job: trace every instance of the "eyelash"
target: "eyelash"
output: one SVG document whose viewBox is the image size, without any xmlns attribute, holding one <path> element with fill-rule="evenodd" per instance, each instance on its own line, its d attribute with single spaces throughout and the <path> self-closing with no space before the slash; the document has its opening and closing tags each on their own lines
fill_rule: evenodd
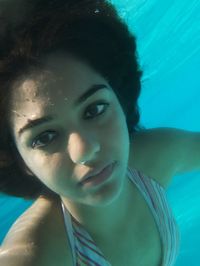
<svg viewBox="0 0 200 266">
<path fill-rule="evenodd" d="M 99 105 L 104 105 L 105 107 L 104 106 L 104 111 L 99 114 L 95 116 L 91 116 L 93 117 L 97 117 L 103 115 L 106 111 L 110 104 L 105 102 L 99 102 L 95 103 L 89 106 L 90 107 L 85 110 L 92 109 L 92 107 L 97 107 Z M 35 144 L 42 136 L 49 135 L 45 133 L 49 133 L 51 134 L 56 132 L 49 130 L 49 131 L 43 132 L 43 133 L 38 136 L 40 137 L 35 138 L 32 142 L 31 146 L 34 150 L 35 148 Z M 39 145 L 37 146 L 41 146 L 43 147 L 48 145 L 48 144 L 46 145 Z M 89 118 L 89 120 L 92 119 L 94 118 Z M 87 110 L 86 114 L 88 112 Z"/>
</svg>

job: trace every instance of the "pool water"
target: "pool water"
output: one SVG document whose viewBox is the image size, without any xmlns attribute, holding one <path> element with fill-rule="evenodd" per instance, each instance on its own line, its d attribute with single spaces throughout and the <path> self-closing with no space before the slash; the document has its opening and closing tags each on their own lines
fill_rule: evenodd
<svg viewBox="0 0 200 266">
<path fill-rule="evenodd" d="M 147 128 L 162 127 L 173 127 L 193 131 L 200 131 L 200 54 L 200 22 L 199 18 L 200 10 L 200 0 L 169 0 L 165 1 L 153 0 L 112 0 L 121 15 L 129 25 L 130 30 L 134 32 L 137 38 L 139 60 L 144 73 L 142 81 L 142 92 L 139 101 L 139 105 L 141 109 L 141 124 Z M 174 176 L 173 180 L 166 193 L 171 206 L 180 229 L 181 237 L 181 241 L 180 252 L 175 266 L 200 266 L 200 254 L 199 250 L 200 236 L 200 172 L 195 171 L 179 176 Z M 33 203 L 32 201 L 27 201 L 17 198 L 4 196 L 0 196 L 0 244 L 10 227 L 19 215 Z"/>
</svg>

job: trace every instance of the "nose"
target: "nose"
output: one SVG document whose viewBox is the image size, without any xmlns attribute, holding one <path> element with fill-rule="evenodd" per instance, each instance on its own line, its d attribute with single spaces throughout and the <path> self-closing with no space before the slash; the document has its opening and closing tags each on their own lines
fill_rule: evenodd
<svg viewBox="0 0 200 266">
<path fill-rule="evenodd" d="M 87 161 L 94 160 L 96 155 L 99 151 L 100 150 L 100 146 L 98 142 L 93 139 L 92 139 L 91 135 L 85 135 L 76 133 L 72 133 L 69 138 L 68 145 L 68 152 L 71 159 L 74 163 L 79 163 L 83 161 Z"/>
</svg>

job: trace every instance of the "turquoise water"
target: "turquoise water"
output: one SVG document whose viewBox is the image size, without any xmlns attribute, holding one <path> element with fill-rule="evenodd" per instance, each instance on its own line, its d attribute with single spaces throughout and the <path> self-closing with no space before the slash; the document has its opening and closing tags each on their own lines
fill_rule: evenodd
<svg viewBox="0 0 200 266">
<path fill-rule="evenodd" d="M 200 67 L 200 22 L 199 18 L 200 10 L 200 0 L 166 0 L 161 1 L 155 0 L 114 0 L 110 2 L 115 4 L 121 15 L 126 21 L 131 29 L 137 36 L 138 47 L 138 51 L 142 68 L 144 72 L 142 83 L 143 87 L 139 103 L 141 110 L 141 122 L 146 128 L 163 127 L 173 127 L 193 131 L 200 131 L 200 76 L 199 71 Z M 167 191 L 167 195 L 180 229 L 181 235 L 181 243 L 180 252 L 175 266 L 200 266 L 200 260 L 199 246 L 200 240 L 200 172 L 192 172 L 179 176 L 175 176 L 170 186 Z M 17 198 L 0 196 L 0 244 L 12 224 L 21 213 L 32 204 L 32 201 L 26 201 Z"/>
<path fill-rule="evenodd" d="M 139 103 L 141 108 L 141 121 L 144 126 L 148 128 L 161 127 L 173 127 L 193 131 L 200 131 L 200 15 L 200 0 L 165 0 L 161 1 L 157 0 L 119 0 L 117 1 L 112 1 L 117 7 L 121 15 L 127 22 L 131 30 L 136 34 L 138 42 L 138 50 L 142 67 L 144 71 L 143 84 L 143 88 Z M 179 176 L 175 176 L 167 192 L 167 195 L 180 229 L 181 235 L 181 241 L 180 252 L 175 266 L 200 266 L 200 254 L 199 250 L 200 236 L 200 172 L 192 172 Z"/>
</svg>

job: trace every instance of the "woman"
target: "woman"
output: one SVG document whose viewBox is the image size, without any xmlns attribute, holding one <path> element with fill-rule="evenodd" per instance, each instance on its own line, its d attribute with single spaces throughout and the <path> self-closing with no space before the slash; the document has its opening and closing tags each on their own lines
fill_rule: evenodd
<svg viewBox="0 0 200 266">
<path fill-rule="evenodd" d="M 182 155 L 190 152 L 191 143 L 199 143 L 199 136 L 179 130 L 167 129 L 146 130 L 138 125 L 140 117 L 137 102 L 140 94 L 142 72 L 138 66 L 135 38 L 128 30 L 127 26 L 119 17 L 113 6 L 106 1 L 88 0 L 77 1 L 71 0 L 57 0 L 53 1 L 35 0 L 30 3 L 21 1 L 17 11 L 22 10 L 19 17 L 11 2 L 3 7 L 6 15 L 13 6 L 12 18 L 5 15 L 1 41 L 0 82 L 0 108 L 1 112 L 0 125 L 0 178 L 1 193 L 36 200 L 32 206 L 16 221 L 5 238 L 1 250 L 0 265 L 39 265 L 43 266 L 86 265 L 112 265 L 116 266 L 149 265 L 174 265 L 178 253 L 179 243 L 179 232 L 171 210 L 167 203 L 164 190 L 168 185 L 173 175 L 200 167 L 198 161 L 192 161 L 187 165 Z M 185 141 L 189 143 L 186 150 L 180 148 Z"/>
</svg>

